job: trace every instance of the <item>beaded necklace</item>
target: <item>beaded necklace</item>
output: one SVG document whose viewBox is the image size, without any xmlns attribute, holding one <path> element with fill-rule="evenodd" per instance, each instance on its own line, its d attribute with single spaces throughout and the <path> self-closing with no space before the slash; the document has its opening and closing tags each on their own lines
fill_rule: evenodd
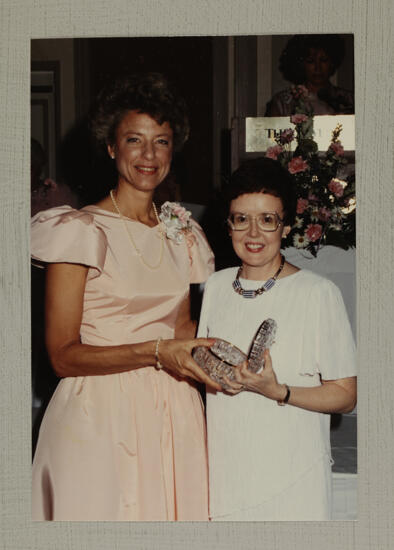
<svg viewBox="0 0 394 550">
<path fill-rule="evenodd" d="M 255 290 L 244 290 L 241 285 L 239 278 L 242 271 L 242 266 L 238 269 L 236 277 L 232 284 L 234 291 L 241 295 L 243 298 L 247 298 L 251 299 L 255 298 L 260 295 L 272 288 L 275 284 L 278 276 L 282 270 L 285 262 L 285 259 L 283 255 L 281 255 L 281 263 L 279 268 L 272 278 L 268 279 L 261 287 Z"/>
</svg>

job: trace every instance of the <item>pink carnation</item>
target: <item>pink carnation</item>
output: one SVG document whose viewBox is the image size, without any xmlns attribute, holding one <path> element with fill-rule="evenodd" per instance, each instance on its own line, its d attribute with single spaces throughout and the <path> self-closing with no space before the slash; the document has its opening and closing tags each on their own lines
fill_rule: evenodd
<svg viewBox="0 0 394 550">
<path fill-rule="evenodd" d="M 284 129 L 280 134 L 280 142 L 283 144 L 287 143 L 291 143 L 292 140 L 293 142 L 294 136 L 294 130 L 292 129 Z"/>
<path fill-rule="evenodd" d="M 283 150 L 282 146 L 278 145 L 276 145 L 268 148 L 265 156 L 274 160 L 278 160 L 277 159 L 279 155 Z"/>
<path fill-rule="evenodd" d="M 299 172 L 303 172 L 309 168 L 307 162 L 300 156 L 296 157 L 293 157 L 291 161 L 288 164 L 288 169 L 291 174 L 295 174 Z"/>
<path fill-rule="evenodd" d="M 343 186 L 340 181 L 339 181 L 335 179 L 331 179 L 331 180 L 328 185 L 328 189 L 337 197 L 341 197 L 343 194 L 344 190 Z"/>
<path fill-rule="evenodd" d="M 298 214 L 302 214 L 305 210 L 307 207 L 309 203 L 307 199 L 299 198 L 297 201 L 297 206 L 296 213 Z"/>
<path fill-rule="evenodd" d="M 315 242 L 316 241 L 321 237 L 322 233 L 322 226 L 319 224 L 309 224 L 306 229 L 305 233 L 308 238 L 311 242 Z"/>
<path fill-rule="evenodd" d="M 330 149 L 333 150 L 334 154 L 337 156 L 343 156 L 344 154 L 344 149 L 340 141 L 336 142 L 332 142 L 330 145 Z"/>
<path fill-rule="evenodd" d="M 308 116 L 304 114 L 295 114 L 290 117 L 290 121 L 294 124 L 299 124 L 308 120 Z"/>
</svg>

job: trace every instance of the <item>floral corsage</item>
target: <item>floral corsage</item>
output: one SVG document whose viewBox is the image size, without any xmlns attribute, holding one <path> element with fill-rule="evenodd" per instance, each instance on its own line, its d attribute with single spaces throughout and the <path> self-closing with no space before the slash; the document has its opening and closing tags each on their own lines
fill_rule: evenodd
<svg viewBox="0 0 394 550">
<path fill-rule="evenodd" d="M 183 238 L 191 229 L 191 224 L 190 220 L 191 212 L 187 210 L 178 203 L 176 202 L 171 202 L 167 201 L 162 205 L 159 217 L 164 227 L 167 238 L 174 240 L 176 244 L 180 244 L 182 242 Z"/>
</svg>

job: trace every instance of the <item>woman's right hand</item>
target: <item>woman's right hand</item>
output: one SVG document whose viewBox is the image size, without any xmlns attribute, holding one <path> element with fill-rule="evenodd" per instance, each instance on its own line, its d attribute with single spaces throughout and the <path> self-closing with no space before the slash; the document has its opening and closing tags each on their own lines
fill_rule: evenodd
<svg viewBox="0 0 394 550">
<path fill-rule="evenodd" d="M 222 391 L 222 387 L 208 376 L 194 360 L 192 356 L 192 351 L 195 347 L 200 346 L 211 347 L 214 343 L 216 339 L 204 338 L 197 338 L 195 339 L 175 339 L 161 340 L 159 346 L 158 354 L 159 360 L 163 367 L 170 372 L 182 378 L 188 377 L 205 384 L 210 388 L 217 391 Z"/>
<path fill-rule="evenodd" d="M 46 341 L 48 353 L 54 369 L 58 377 L 92 376 L 125 372 L 155 364 L 155 340 L 132 344 L 124 344 L 109 346 L 88 345 L 80 342 L 80 330 L 83 311 L 83 298 L 88 267 L 76 264 L 54 263 L 48 265 L 47 272 L 46 299 Z M 197 364 L 192 357 L 192 349 L 200 345 L 209 347 L 215 343 L 215 339 L 197 338 L 161 340 L 159 346 L 159 360 L 168 371 L 180 377 L 189 377 L 208 386 L 214 390 L 221 390 L 220 386 L 209 377 Z M 184 323 L 186 315 L 181 319 Z"/>
</svg>

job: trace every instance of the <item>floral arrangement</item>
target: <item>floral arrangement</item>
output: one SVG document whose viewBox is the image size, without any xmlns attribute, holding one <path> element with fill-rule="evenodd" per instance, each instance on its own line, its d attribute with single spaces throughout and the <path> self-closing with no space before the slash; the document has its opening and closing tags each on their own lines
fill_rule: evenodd
<svg viewBox="0 0 394 550">
<path fill-rule="evenodd" d="M 191 231 L 191 221 L 190 223 L 191 212 L 187 210 L 178 203 L 166 201 L 162 206 L 159 218 L 164 225 L 167 238 L 174 240 L 177 245 L 181 243 L 186 232 Z"/>
<path fill-rule="evenodd" d="M 319 154 L 317 145 L 313 138 L 313 112 L 307 100 L 307 89 L 303 86 L 293 86 L 292 92 L 296 101 L 295 114 L 290 117 L 290 121 L 295 125 L 295 129 L 285 129 L 275 138 L 276 144 L 266 150 L 266 156 L 278 160 L 293 175 L 297 196 L 297 211 L 296 222 L 284 243 L 284 247 L 291 246 L 307 250 L 315 257 L 322 244 L 328 244 L 347 249 L 355 246 L 355 181 L 354 174 L 344 176 L 344 168 L 347 162 L 344 156 L 344 150 L 339 138 L 342 128 L 340 124 L 333 130 L 331 141 L 327 151 L 323 154 Z M 296 145 L 293 153 L 291 144 L 294 140 Z"/>
</svg>

